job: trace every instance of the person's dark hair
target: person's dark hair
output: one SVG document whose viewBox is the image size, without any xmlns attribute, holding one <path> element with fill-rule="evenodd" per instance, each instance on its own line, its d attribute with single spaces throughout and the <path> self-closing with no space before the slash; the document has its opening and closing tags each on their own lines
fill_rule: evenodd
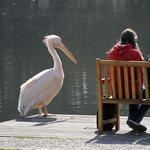
<svg viewBox="0 0 150 150">
<path fill-rule="evenodd" d="M 121 34 L 121 35 L 119 43 L 120 45 L 131 44 L 133 48 L 139 50 L 139 47 L 137 43 L 138 38 L 137 40 L 137 35 L 134 31 L 130 29 L 128 29 L 124 30 Z"/>
<path fill-rule="evenodd" d="M 142 59 L 144 59 L 141 52 L 137 42 L 138 41 L 137 34 L 131 29 L 128 28 L 122 32 L 120 37 L 120 41 L 117 43 L 121 45 L 131 44 L 133 48 L 139 51 L 141 55 Z M 110 51 L 106 52 L 109 54 Z"/>
</svg>

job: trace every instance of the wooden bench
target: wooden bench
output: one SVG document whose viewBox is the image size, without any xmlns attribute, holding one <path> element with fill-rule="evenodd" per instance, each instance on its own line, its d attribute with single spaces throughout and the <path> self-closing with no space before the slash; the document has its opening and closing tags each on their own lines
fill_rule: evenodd
<svg viewBox="0 0 150 150">
<path fill-rule="evenodd" d="M 150 67 L 150 63 L 146 61 L 117 61 L 105 60 L 101 60 L 98 58 L 96 58 L 96 69 L 97 79 L 98 99 L 98 127 L 99 133 L 103 133 L 103 126 L 104 124 L 113 123 L 115 124 L 115 129 L 118 130 L 120 129 L 120 115 L 119 104 L 143 104 L 150 105 L 149 92 L 148 77 L 147 68 L 149 68 Z M 108 120 L 103 120 L 103 103 L 108 103 L 115 104 L 116 113 L 115 118 Z M 121 75 L 120 71 L 120 67 L 123 67 L 124 71 L 125 89 L 125 98 L 123 98 L 122 94 Z M 138 77 L 138 85 L 139 95 L 139 99 L 136 99 L 135 83 L 134 68 L 137 67 Z M 114 67 L 117 67 L 117 73 L 116 71 L 118 78 L 118 84 L 119 98 L 116 98 L 115 87 L 114 71 Z M 145 94 L 146 99 L 143 99 L 142 90 L 141 71 L 141 67 L 143 67 L 144 71 L 144 81 L 146 92 L 146 96 Z M 128 76 L 128 67 L 130 67 L 131 77 L 132 94 L 132 98 L 133 99 L 129 98 Z M 110 98 L 110 83 L 109 85 L 110 80 L 108 70 L 109 65 L 110 66 L 111 72 L 111 79 L 112 91 L 112 95 Z"/>
</svg>

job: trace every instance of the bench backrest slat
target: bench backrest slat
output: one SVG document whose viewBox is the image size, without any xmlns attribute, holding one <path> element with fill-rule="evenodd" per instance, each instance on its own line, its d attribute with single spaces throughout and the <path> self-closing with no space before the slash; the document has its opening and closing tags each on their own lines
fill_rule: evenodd
<svg viewBox="0 0 150 150">
<path fill-rule="evenodd" d="M 136 95 L 135 86 L 135 80 L 134 71 L 134 67 L 131 67 L 131 76 L 132 90 L 132 99 L 136 99 Z"/>
<path fill-rule="evenodd" d="M 105 82 L 105 86 L 106 98 L 109 98 L 109 90 L 108 77 L 108 71 L 107 66 L 104 66 L 104 72 Z"/>
<path fill-rule="evenodd" d="M 149 91 L 148 78 L 148 74 L 147 69 L 148 68 L 144 67 L 144 78 L 145 82 L 146 96 L 146 100 L 149 100 Z"/>
<path fill-rule="evenodd" d="M 117 71 L 118 83 L 119 94 L 119 98 L 122 99 L 123 98 L 122 95 L 122 89 L 121 76 L 120 72 L 121 73 L 120 67 L 117 67 Z"/>
<path fill-rule="evenodd" d="M 116 98 L 115 83 L 114 72 L 114 67 L 112 65 L 110 69 L 111 71 L 111 81 L 112 89 L 112 93 L 113 95 L 112 94 L 113 98 Z"/>
<path fill-rule="evenodd" d="M 101 60 L 99 58 L 95 60 L 100 60 L 100 64 L 100 65 L 105 66 L 120 66 L 125 67 L 123 66 L 128 67 L 144 67 L 142 66 L 146 67 L 150 67 L 150 64 L 148 62 L 144 61 L 120 61 L 106 60 Z"/>
<path fill-rule="evenodd" d="M 129 90 L 128 77 L 128 72 L 127 67 L 124 67 L 124 78 L 125 82 L 124 80 L 125 86 L 125 95 L 126 99 L 129 99 Z"/>
<path fill-rule="evenodd" d="M 142 92 L 142 87 L 141 74 L 141 68 L 139 66 L 137 69 L 138 81 L 138 85 L 139 95 L 139 99 L 143 99 Z"/>
</svg>

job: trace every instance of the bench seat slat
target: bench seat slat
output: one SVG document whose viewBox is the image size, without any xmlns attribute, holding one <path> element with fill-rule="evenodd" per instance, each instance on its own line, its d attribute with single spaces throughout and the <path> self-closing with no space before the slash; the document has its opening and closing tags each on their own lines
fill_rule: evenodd
<svg viewBox="0 0 150 150">
<path fill-rule="evenodd" d="M 136 100 L 130 99 L 115 99 L 111 98 L 113 99 L 102 99 L 102 103 L 106 103 L 115 104 L 137 104 L 150 105 L 150 100 L 146 100 L 145 98 L 145 100 L 135 99 Z"/>
</svg>

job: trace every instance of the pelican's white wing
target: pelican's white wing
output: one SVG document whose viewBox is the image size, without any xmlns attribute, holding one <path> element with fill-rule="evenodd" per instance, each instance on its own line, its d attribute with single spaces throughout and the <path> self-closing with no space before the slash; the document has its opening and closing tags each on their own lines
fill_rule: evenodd
<svg viewBox="0 0 150 150">
<path fill-rule="evenodd" d="M 19 103 L 18 108 L 19 112 L 24 113 L 22 112 L 26 109 L 30 109 L 27 107 L 31 104 L 33 104 L 34 99 L 35 99 L 50 85 L 53 80 L 55 76 L 55 74 L 54 69 L 48 69 L 46 70 L 45 70 L 36 75 L 30 79 L 25 83 L 21 85 L 20 95 L 19 97 L 19 101 L 18 101 Z"/>
</svg>

